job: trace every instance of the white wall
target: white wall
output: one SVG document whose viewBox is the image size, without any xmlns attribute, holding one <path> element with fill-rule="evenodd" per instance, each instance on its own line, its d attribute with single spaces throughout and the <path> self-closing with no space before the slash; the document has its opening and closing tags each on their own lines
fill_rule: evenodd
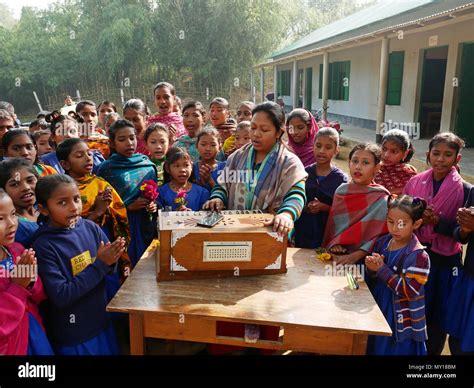
<svg viewBox="0 0 474 388">
<path fill-rule="evenodd" d="M 455 109 L 453 105 L 453 97 L 457 90 L 453 87 L 452 78 L 457 76 L 459 55 L 458 51 L 460 43 L 474 41 L 473 16 L 467 20 L 458 20 L 448 25 L 442 25 L 425 31 L 404 34 L 403 39 L 390 38 L 390 51 L 405 51 L 401 104 L 400 106 L 386 106 L 386 112 L 385 119 L 400 122 L 416 122 L 418 118 L 418 98 L 421 79 L 421 64 L 420 60 L 423 49 L 430 48 L 428 42 L 430 36 L 438 35 L 438 46 L 449 46 L 441 125 L 441 130 L 451 130 L 450 126 L 454 119 Z M 349 94 L 349 101 L 328 101 L 329 112 L 343 115 L 371 120 L 375 120 L 376 116 L 378 91 L 381 41 L 329 53 L 329 62 L 344 61 L 351 60 Z M 318 98 L 319 82 L 319 66 L 323 59 L 323 54 L 297 62 L 299 68 L 313 67 L 312 104 L 312 109 L 318 109 L 322 107 L 322 100 Z M 278 66 L 278 70 L 292 70 L 292 63 Z M 285 104 L 292 105 L 292 96 L 285 96 Z"/>
<path fill-rule="evenodd" d="M 377 102 L 377 95 L 378 73 L 373 69 L 378 69 L 380 59 L 380 45 L 372 44 L 329 53 L 329 62 L 350 61 L 349 97 L 349 101 L 331 100 L 328 101 L 329 108 L 328 112 L 349 116 L 367 119 L 374 119 L 376 114 Z M 322 100 L 318 98 L 319 84 L 319 64 L 322 63 L 323 56 L 321 54 L 317 59 L 317 64 L 313 70 L 313 109 L 318 109 L 322 107 Z"/>
<path fill-rule="evenodd" d="M 386 106 L 386 120 L 392 119 L 394 121 L 411 121 L 416 122 L 418 119 L 418 106 L 419 90 L 421 86 L 422 68 L 422 49 L 432 48 L 428 44 L 430 36 L 438 35 L 438 46 L 448 46 L 448 57 L 444 91 L 441 124 L 441 131 L 453 130 L 450 125 L 453 113 L 453 96 L 457 91 L 453 86 L 453 79 L 456 75 L 459 43 L 474 41 L 474 34 L 473 19 L 461 22 L 414 34 L 406 34 L 402 40 L 394 39 L 390 39 L 390 51 L 405 51 L 404 76 L 402 88 L 402 97 L 400 106 Z"/>
</svg>

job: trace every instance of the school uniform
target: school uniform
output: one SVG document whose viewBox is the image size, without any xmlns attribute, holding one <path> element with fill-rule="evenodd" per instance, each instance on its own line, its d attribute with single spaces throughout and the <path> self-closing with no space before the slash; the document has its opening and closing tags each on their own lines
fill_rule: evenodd
<svg viewBox="0 0 474 388">
<path fill-rule="evenodd" d="M 332 206 L 334 194 L 337 188 L 343 183 L 348 182 L 348 178 L 344 172 L 335 166 L 327 176 L 316 176 L 316 163 L 304 168 L 308 174 L 305 189 L 308 202 L 313 201 L 315 197 L 322 203 Z M 328 218 L 329 212 L 320 212 L 316 214 L 311 214 L 303 210 L 301 216 L 295 223 L 295 246 L 302 248 L 316 248 L 321 246 L 324 237 L 324 233 Z"/>
<path fill-rule="evenodd" d="M 186 203 L 185 206 L 195 211 L 201 210 L 203 205 L 209 198 L 209 191 L 202 187 L 196 184 L 192 184 L 191 190 L 187 194 L 185 200 Z M 175 202 L 177 195 L 177 193 L 172 190 L 169 183 L 159 187 L 159 191 L 158 202 L 163 209 L 170 205 L 172 211 L 176 211 L 181 205 Z"/>
<path fill-rule="evenodd" d="M 453 289 L 455 279 L 461 267 L 461 246 L 452 236 L 452 228 L 449 234 L 443 233 L 443 229 L 454 223 L 457 209 L 465 203 L 471 186 L 462 179 L 456 169 L 453 166 L 450 172 L 442 181 L 434 181 L 432 169 L 427 170 L 410 179 L 404 190 L 405 194 L 425 199 L 428 203 L 440 217 L 439 225 L 424 225 L 415 232 L 421 243 L 427 247 L 426 251 L 430 257 L 431 267 L 428 281 L 425 286 L 426 302 L 426 313 L 428 333 L 427 347 L 429 355 L 439 355 L 443 350 L 447 335 L 446 328 L 446 321 L 449 295 Z"/>
<path fill-rule="evenodd" d="M 58 173 L 62 174 L 66 173 L 61 165 L 56 153 L 55 151 L 50 153 L 46 154 L 39 157 L 39 160 L 43 163 L 54 168 Z M 105 161 L 105 159 L 101 152 L 96 150 L 91 150 L 93 158 L 93 168 L 92 173 L 96 174 L 101 163 Z"/>
<path fill-rule="evenodd" d="M 106 276 L 114 270 L 115 266 L 108 266 L 101 260 L 96 258 L 101 240 L 105 243 L 109 241 L 99 226 L 91 221 L 80 218 L 78 222 L 74 228 L 57 228 L 46 225 L 41 226 L 34 236 L 33 247 L 37 255 L 39 275 L 43 281 L 45 289 L 49 299 L 45 309 L 45 324 L 56 354 L 65 355 L 113 355 L 118 354 L 118 348 L 106 310 L 107 301 L 106 292 Z"/>
<path fill-rule="evenodd" d="M 429 257 L 415 235 L 413 235 L 409 243 L 403 248 L 390 251 L 389 246 L 392 236 L 388 234 L 377 239 L 373 251 L 384 256 L 384 264 L 375 274 L 375 278 L 369 284 L 374 297 L 391 328 L 393 333 L 392 337 L 376 336 L 369 336 L 367 348 L 367 354 L 372 355 L 426 355 L 426 345 L 427 333 L 425 313 L 424 285 L 427 281 L 430 267 Z"/>
</svg>

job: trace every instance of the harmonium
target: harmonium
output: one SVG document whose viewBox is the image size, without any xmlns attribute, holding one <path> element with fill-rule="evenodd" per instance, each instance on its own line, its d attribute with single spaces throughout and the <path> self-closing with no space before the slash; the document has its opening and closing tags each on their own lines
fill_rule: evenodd
<svg viewBox="0 0 474 388">
<path fill-rule="evenodd" d="M 179 212 L 158 210 L 158 235 L 160 243 L 156 259 L 157 281 L 260 275 L 286 273 L 286 263 L 287 236 L 283 236 L 273 231 L 271 226 L 264 226 L 264 222 L 272 219 L 273 215 L 256 210 L 226 210 L 218 213 L 207 211 L 183 211 Z"/>
</svg>

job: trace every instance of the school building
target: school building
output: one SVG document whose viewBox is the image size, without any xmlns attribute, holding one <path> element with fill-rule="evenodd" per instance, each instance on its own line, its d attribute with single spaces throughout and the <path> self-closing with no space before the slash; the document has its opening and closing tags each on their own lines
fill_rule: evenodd
<svg viewBox="0 0 474 388">
<path fill-rule="evenodd" d="M 474 146 L 474 2 L 463 0 L 388 0 L 380 3 L 318 29 L 308 35 L 275 53 L 265 62 L 255 66 L 254 71 L 260 71 L 260 88 L 263 101 L 266 92 L 264 88 L 265 74 L 272 71 L 274 82 L 274 96 L 283 98 L 287 109 L 302 107 L 315 111 L 322 108 L 323 117 L 338 120 L 344 124 L 356 127 L 375 129 L 378 141 L 385 129 L 400 127 L 410 132 L 413 136 L 430 137 L 438 131 L 453 131 L 466 140 L 468 146 Z"/>
</svg>

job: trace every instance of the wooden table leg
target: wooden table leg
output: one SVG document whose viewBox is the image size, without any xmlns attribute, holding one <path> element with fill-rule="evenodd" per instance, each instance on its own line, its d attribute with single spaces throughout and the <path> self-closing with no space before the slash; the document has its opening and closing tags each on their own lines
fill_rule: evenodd
<svg viewBox="0 0 474 388">
<path fill-rule="evenodd" d="M 353 337 L 352 351 L 352 355 L 364 355 L 366 354 L 366 350 L 368 338 L 368 334 L 354 334 Z"/>
<path fill-rule="evenodd" d="M 143 314 L 138 313 L 129 315 L 130 331 L 130 351 L 131 355 L 144 355 L 144 347 L 143 324 Z"/>
</svg>

